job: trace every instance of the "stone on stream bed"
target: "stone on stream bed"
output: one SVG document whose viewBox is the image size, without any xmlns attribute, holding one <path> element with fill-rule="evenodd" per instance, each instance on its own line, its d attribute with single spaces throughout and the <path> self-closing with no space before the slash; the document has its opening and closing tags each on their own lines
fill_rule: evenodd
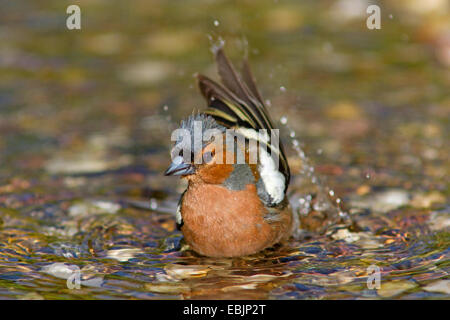
<svg viewBox="0 0 450 320">
<path fill-rule="evenodd" d="M 71 279 L 74 280 L 76 279 L 78 273 L 79 284 L 84 286 L 91 287 L 100 287 L 103 282 L 103 277 L 87 277 L 92 275 L 83 274 L 83 269 L 81 269 L 76 265 L 70 265 L 63 263 L 53 263 L 42 268 L 41 271 L 57 278 L 67 280 Z"/>
<path fill-rule="evenodd" d="M 449 295 L 450 293 L 450 280 L 438 280 L 440 281 L 436 281 L 429 284 L 423 288 L 425 291 L 432 292 L 444 293 Z"/>
<path fill-rule="evenodd" d="M 211 268 L 207 266 L 197 265 L 184 266 L 182 265 L 169 265 L 164 268 L 168 276 L 175 279 L 185 279 L 205 277 L 211 269 Z"/>
<path fill-rule="evenodd" d="M 402 189 L 397 188 L 389 189 L 368 194 L 361 197 L 356 195 L 351 197 L 349 203 L 351 207 L 356 208 L 365 209 L 369 209 L 375 212 L 380 213 L 384 213 L 398 208 L 407 205 L 410 201 L 410 194 L 406 191 Z"/>
<path fill-rule="evenodd" d="M 381 288 L 377 290 L 378 295 L 384 298 L 391 298 L 399 295 L 413 288 L 417 287 L 417 284 L 411 281 L 402 280 L 398 281 L 383 282 L 383 280 L 381 280 Z"/>
<path fill-rule="evenodd" d="M 126 248 L 122 249 L 116 249 L 108 250 L 105 257 L 109 258 L 114 259 L 121 262 L 125 262 L 135 257 L 137 254 L 142 253 L 142 250 L 141 250 L 137 248 Z"/>
<path fill-rule="evenodd" d="M 445 203 L 446 199 L 444 195 L 441 193 L 437 191 L 431 191 L 433 192 L 425 193 L 418 193 L 414 195 L 411 201 L 411 205 L 414 207 L 419 208 L 428 208 L 432 206 L 434 204 L 440 204 Z"/>
<path fill-rule="evenodd" d="M 92 201 L 81 201 L 83 202 L 73 204 L 69 209 L 69 215 L 73 217 L 81 217 L 100 214 L 114 214 L 118 212 L 121 208 L 119 204 L 107 201 L 99 200 L 94 200 Z"/>
<path fill-rule="evenodd" d="M 428 224 L 431 230 L 436 231 L 444 230 L 446 229 L 450 229 L 450 208 L 448 207 L 441 210 L 430 212 L 430 217 L 428 221 Z"/>
</svg>

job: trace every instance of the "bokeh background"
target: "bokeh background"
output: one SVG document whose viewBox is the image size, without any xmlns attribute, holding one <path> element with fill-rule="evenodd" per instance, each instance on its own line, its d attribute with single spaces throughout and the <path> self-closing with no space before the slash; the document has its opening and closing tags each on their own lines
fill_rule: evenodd
<svg viewBox="0 0 450 320">
<path fill-rule="evenodd" d="M 350 298 L 449 298 L 449 214 L 450 24 L 449 1 L 442 0 L 367 1 L 363 0 L 313 1 L 223 1 L 201 0 L 173 1 L 0 1 L 0 297 L 38 299 L 83 298 Z M 182 118 L 206 106 L 196 87 L 194 74 L 200 72 L 216 78 L 211 47 L 223 38 L 226 51 L 237 65 L 247 53 L 258 84 L 273 117 L 282 130 L 295 178 L 289 194 L 298 202 L 306 237 L 279 251 L 244 259 L 217 261 L 180 251 L 181 234 L 176 230 L 173 212 L 184 185 L 161 174 L 169 163 L 170 134 Z M 384 284 L 380 290 L 368 290 L 365 284 L 368 264 L 382 265 Z M 81 30 L 66 29 L 66 8 L 73 3 L 81 7 Z M 366 8 L 372 3 L 381 7 L 381 30 L 368 30 Z M 80 290 L 67 289 L 65 279 L 79 267 L 84 281 Z M 319 192 L 332 196 L 324 207 L 313 201 Z M 305 174 L 305 160 L 315 173 Z M 347 216 L 344 222 L 339 219 L 339 211 Z"/>
</svg>

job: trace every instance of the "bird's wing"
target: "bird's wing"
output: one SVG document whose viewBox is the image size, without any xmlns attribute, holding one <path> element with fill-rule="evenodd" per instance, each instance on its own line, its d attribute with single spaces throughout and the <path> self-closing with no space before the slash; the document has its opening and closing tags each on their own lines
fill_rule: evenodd
<svg viewBox="0 0 450 320">
<path fill-rule="evenodd" d="M 242 80 L 239 76 L 221 48 L 216 51 L 216 60 L 218 67 L 218 71 L 223 84 L 222 85 L 203 75 L 197 75 L 200 91 L 207 101 L 208 107 L 205 111 L 205 113 L 214 117 L 217 122 L 227 127 L 243 127 L 256 130 L 263 129 L 269 130 L 269 134 L 274 128 L 251 73 L 248 63 L 244 59 L 242 74 Z M 277 137 L 279 144 L 278 148 L 279 152 L 279 167 L 280 171 L 285 177 L 285 192 L 290 181 L 290 171 L 287 160 L 281 141 Z M 272 133 L 277 134 L 276 130 Z"/>
</svg>

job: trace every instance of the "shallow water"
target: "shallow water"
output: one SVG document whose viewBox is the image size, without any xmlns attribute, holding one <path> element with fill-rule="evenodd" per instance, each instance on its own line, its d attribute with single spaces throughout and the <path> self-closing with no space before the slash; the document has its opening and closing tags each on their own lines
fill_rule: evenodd
<svg viewBox="0 0 450 320">
<path fill-rule="evenodd" d="M 359 298 L 450 299 L 449 230 L 450 221 L 448 144 L 450 103 L 448 4 L 441 0 L 419 9 L 419 1 L 407 0 L 392 4 L 382 3 L 382 30 L 368 30 L 365 25 L 364 1 L 353 1 L 363 6 L 363 13 L 348 8 L 348 1 L 310 1 L 299 4 L 293 1 L 244 1 L 239 8 L 225 3 L 195 0 L 171 5 L 161 1 L 137 1 L 132 8 L 118 1 L 90 1 L 82 4 L 82 31 L 68 31 L 65 27 L 65 6 L 58 1 L 0 3 L 0 299 L 160 299 L 201 298 L 260 299 L 351 299 Z M 247 49 L 254 72 L 274 119 L 280 126 L 294 176 L 289 191 L 291 202 L 298 212 L 302 228 L 289 244 L 241 259 L 214 259 L 197 256 L 183 245 L 181 233 L 175 229 L 174 211 L 183 186 L 178 180 L 161 175 L 169 162 L 170 132 L 182 118 L 205 106 L 192 76 L 196 71 L 215 76 L 209 38 L 224 37 L 228 54 L 237 62 Z M 370 289 L 367 284 L 370 268 L 380 268 L 380 288 Z M 79 273 L 81 284 L 78 290 L 71 281 Z"/>
</svg>

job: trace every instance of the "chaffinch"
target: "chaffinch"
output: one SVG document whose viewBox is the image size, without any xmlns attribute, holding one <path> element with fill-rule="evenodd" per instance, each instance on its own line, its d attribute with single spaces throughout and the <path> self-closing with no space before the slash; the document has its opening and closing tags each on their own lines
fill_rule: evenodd
<svg viewBox="0 0 450 320">
<path fill-rule="evenodd" d="M 282 145 L 278 141 L 278 131 L 274 129 L 266 108 L 254 80 L 247 61 L 243 61 L 242 73 L 240 77 L 220 47 L 214 52 L 222 85 L 202 75 L 197 75 L 200 91 L 207 101 L 208 107 L 204 112 L 191 116 L 182 122 L 180 129 L 189 134 L 188 142 L 177 138 L 172 151 L 172 163 L 166 171 L 165 175 L 179 175 L 188 181 L 188 186 L 180 198 L 177 210 L 177 226 L 182 232 L 186 241 L 193 250 L 202 255 L 214 257 L 232 257 L 250 255 L 288 239 L 292 233 L 293 223 L 293 215 L 286 196 L 286 192 L 290 178 L 290 171 Z M 214 139 L 203 136 L 209 130 L 217 133 Z M 227 140 L 228 130 L 232 129 L 234 134 L 233 139 Z M 196 123 L 203 137 L 195 137 Z M 257 149 L 251 147 L 251 142 L 257 143 Z M 251 153 L 258 149 L 256 159 Z M 266 149 L 272 151 L 270 156 Z"/>
</svg>

